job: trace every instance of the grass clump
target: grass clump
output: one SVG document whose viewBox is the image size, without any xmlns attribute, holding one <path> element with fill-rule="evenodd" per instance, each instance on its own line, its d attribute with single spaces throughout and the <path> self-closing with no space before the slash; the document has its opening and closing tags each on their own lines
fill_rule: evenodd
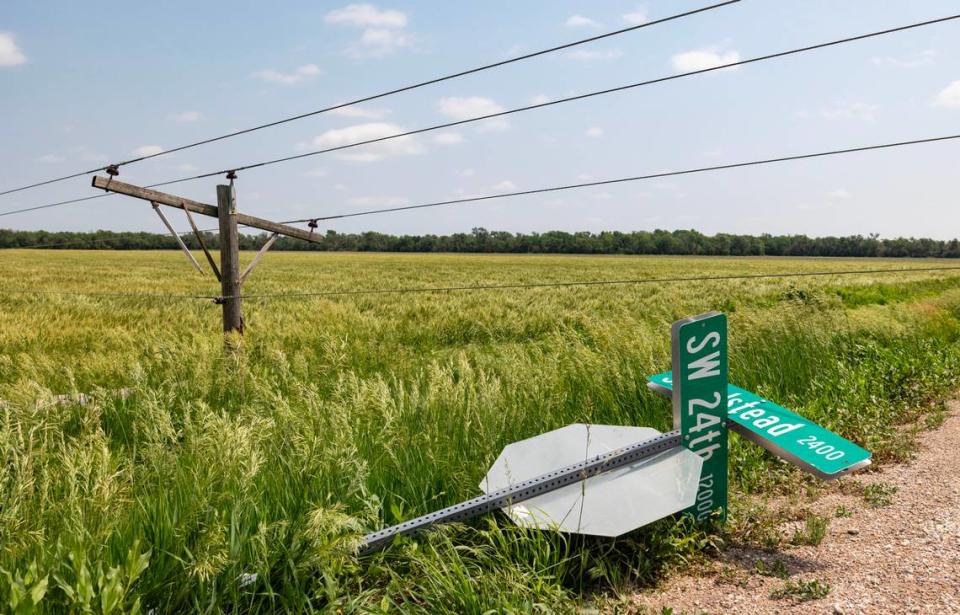
<svg viewBox="0 0 960 615">
<path fill-rule="evenodd" d="M 826 536 L 830 521 L 828 517 L 819 516 L 811 513 L 805 518 L 804 525 L 796 530 L 790 542 L 795 545 L 805 545 L 818 546 Z"/>
</svg>

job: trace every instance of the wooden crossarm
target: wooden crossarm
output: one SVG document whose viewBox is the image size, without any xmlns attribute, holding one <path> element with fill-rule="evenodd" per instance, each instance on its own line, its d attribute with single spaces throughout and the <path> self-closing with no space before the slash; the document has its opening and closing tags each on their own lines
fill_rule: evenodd
<svg viewBox="0 0 960 615">
<path fill-rule="evenodd" d="M 110 177 L 95 176 L 92 181 L 93 187 L 116 193 L 134 197 L 154 203 L 165 205 L 216 218 L 218 217 L 218 210 L 215 206 L 151 189 L 122 182 Z M 302 229 L 243 214 L 237 212 L 235 220 L 238 224 L 314 243 L 320 243 L 322 238 Z"/>
</svg>

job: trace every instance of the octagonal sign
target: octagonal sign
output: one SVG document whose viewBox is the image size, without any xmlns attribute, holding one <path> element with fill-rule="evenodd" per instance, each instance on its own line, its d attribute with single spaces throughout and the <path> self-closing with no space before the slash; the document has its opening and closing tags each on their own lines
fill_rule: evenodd
<svg viewBox="0 0 960 615">
<path fill-rule="evenodd" d="M 504 508 L 515 523 L 522 526 L 609 537 L 617 536 L 690 507 L 695 503 L 703 461 L 699 456 L 681 446 L 647 459 L 607 472 Z M 479 486 L 484 493 L 489 493 L 616 449 L 658 436 L 661 432 L 647 427 L 574 424 L 506 446 Z"/>
</svg>

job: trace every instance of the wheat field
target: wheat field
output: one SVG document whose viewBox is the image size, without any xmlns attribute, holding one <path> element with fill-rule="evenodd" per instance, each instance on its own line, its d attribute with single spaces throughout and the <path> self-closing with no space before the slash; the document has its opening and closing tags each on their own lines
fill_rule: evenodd
<svg viewBox="0 0 960 615">
<path fill-rule="evenodd" d="M 423 292 L 360 293 L 367 290 L 649 279 L 953 266 L 956 262 L 930 260 L 362 254 L 344 253 L 269 254 L 246 283 L 245 331 L 237 352 L 225 352 L 218 305 L 203 297 L 219 293 L 213 276 L 199 276 L 178 252 L 5 251 L 0 262 L 0 601 L 17 612 L 563 612 L 659 579 L 731 540 L 751 540 L 756 498 L 819 488 L 814 481 L 735 436 L 731 438 L 731 519 L 726 528 L 697 527 L 669 518 L 613 541 L 517 529 L 499 514 L 398 542 L 383 553 L 358 558 L 354 549 L 361 535 L 479 494 L 476 485 L 505 444 L 574 422 L 670 427 L 669 404 L 646 391 L 645 376 L 670 368 L 669 327 L 672 320 L 714 309 L 729 314 L 731 381 L 772 399 L 871 449 L 878 464 L 903 458 L 911 448 L 897 427 L 936 412 L 938 397 L 955 387 L 960 371 L 960 277 L 952 271 Z M 57 401 L 56 395 L 92 395 L 89 404 Z"/>
</svg>

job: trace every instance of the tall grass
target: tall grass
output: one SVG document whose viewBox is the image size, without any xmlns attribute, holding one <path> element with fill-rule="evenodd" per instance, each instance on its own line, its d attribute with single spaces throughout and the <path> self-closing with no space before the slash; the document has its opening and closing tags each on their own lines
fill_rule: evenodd
<svg viewBox="0 0 960 615">
<path fill-rule="evenodd" d="M 576 421 L 669 427 L 669 405 L 645 391 L 645 376 L 669 367 L 669 322 L 713 308 L 730 313 L 732 381 L 782 403 L 873 450 L 879 461 L 901 458 L 908 448 L 894 428 L 924 411 L 931 397 L 951 389 L 960 374 L 960 281 L 940 275 L 920 274 L 663 285 L 249 301 L 244 307 L 249 331 L 238 355 L 224 354 L 217 307 L 202 302 L 2 293 L 33 278 L 42 290 L 216 293 L 171 253 L 6 253 L 0 267 L 0 398 L 8 401 L 0 409 L 0 601 L 13 611 L 298 611 L 548 612 L 569 610 L 591 594 L 656 581 L 670 570 L 718 547 L 718 535 L 670 518 L 613 541 L 522 530 L 497 516 L 441 530 L 422 539 L 400 541 L 383 554 L 357 559 L 353 549 L 362 533 L 477 495 L 478 482 L 504 445 Z M 276 254 L 261 264 L 247 292 L 673 276 L 679 274 L 875 268 L 878 261 L 841 260 Z M 737 494 L 789 492 L 808 480 L 761 449 L 733 438 L 730 480 Z M 47 404 L 53 393 L 93 392 L 95 404 Z M 123 386 L 133 391 L 126 398 L 110 393 Z"/>
</svg>

